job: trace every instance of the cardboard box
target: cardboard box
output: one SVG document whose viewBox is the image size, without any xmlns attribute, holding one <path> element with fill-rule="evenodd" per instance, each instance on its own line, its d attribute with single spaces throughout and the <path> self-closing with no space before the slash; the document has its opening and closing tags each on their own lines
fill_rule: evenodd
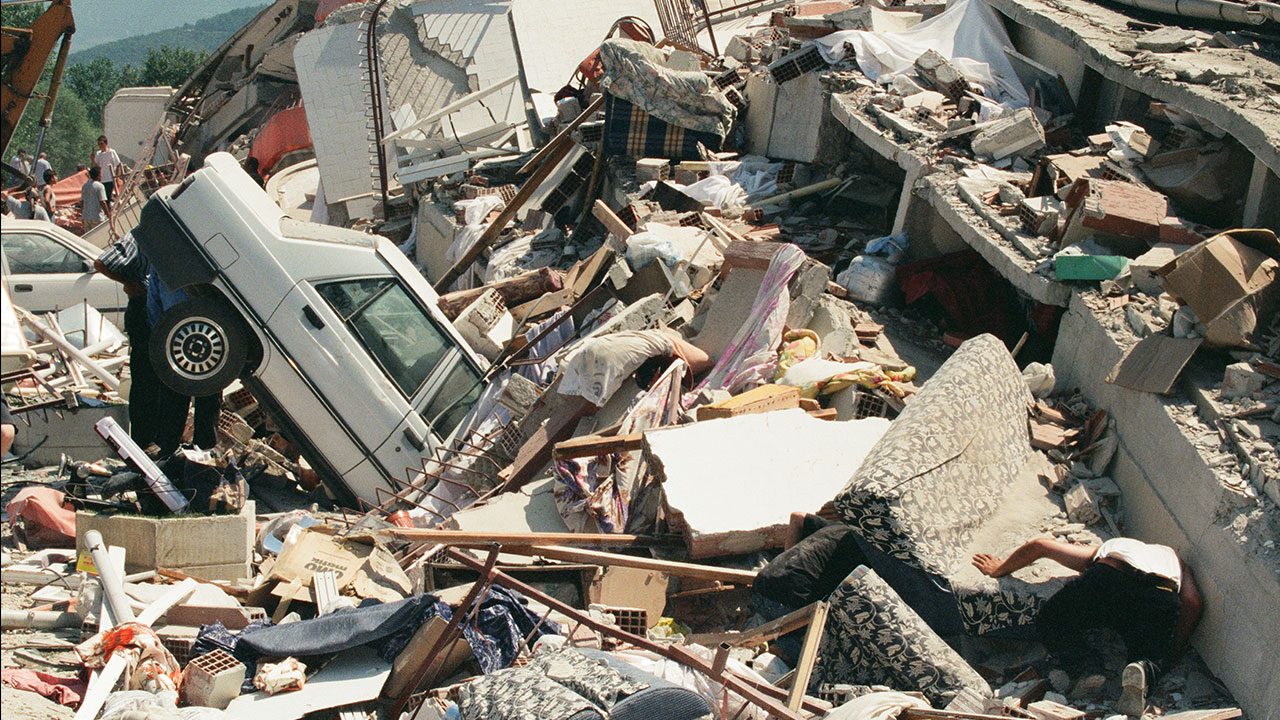
<svg viewBox="0 0 1280 720">
<path fill-rule="evenodd" d="M 255 537 L 255 504 L 249 500 L 239 514 L 206 516 L 187 515 L 168 517 L 105 515 L 81 511 L 76 514 L 76 542 L 79 553 L 85 551 L 84 534 L 90 530 L 99 530 L 107 546 L 115 545 L 126 548 L 126 570 L 131 573 L 161 568 L 181 571 L 198 579 L 209 580 L 231 580 L 252 577 L 251 563 L 253 542 Z"/>
<path fill-rule="evenodd" d="M 1280 241 L 1272 230 L 1248 229 L 1223 232 L 1185 251 L 1158 271 L 1165 290 L 1194 311 L 1206 328 L 1206 343 L 1211 346 L 1228 347 L 1252 347 L 1253 333 L 1260 327 L 1265 327 L 1275 312 L 1280 301 Z"/>
</svg>

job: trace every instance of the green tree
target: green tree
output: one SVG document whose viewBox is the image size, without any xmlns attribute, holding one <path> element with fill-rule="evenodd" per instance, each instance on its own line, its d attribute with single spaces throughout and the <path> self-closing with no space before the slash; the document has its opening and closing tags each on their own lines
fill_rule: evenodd
<svg viewBox="0 0 1280 720">
<path fill-rule="evenodd" d="M 102 112 L 107 102 L 118 87 L 119 72 L 112 61 L 104 57 L 100 57 L 88 63 L 78 63 L 68 66 L 64 74 L 64 87 L 70 87 L 83 101 L 88 118 L 97 125 L 102 125 Z"/>
<path fill-rule="evenodd" d="M 0 22 L 3 26 L 25 28 L 30 26 L 46 9 L 42 4 L 31 4 L 33 5 L 5 6 L 0 17 Z"/>
<path fill-rule="evenodd" d="M 50 126 L 45 134 L 41 151 L 48 152 L 50 163 L 61 178 L 74 172 L 78 164 L 87 164 L 95 145 L 96 138 L 100 131 L 98 127 L 88 121 L 84 103 L 73 89 L 64 82 L 59 91 Z M 33 152 L 37 143 L 39 121 L 43 108 L 43 99 L 37 97 L 30 102 L 14 133 L 9 149 L 11 156 L 21 149 Z M 36 92 L 42 94 L 47 93 L 49 82 L 47 76 L 37 85 Z"/>
<path fill-rule="evenodd" d="M 142 72 L 142 83 L 147 86 L 163 86 L 180 87 L 197 68 L 204 62 L 208 55 L 207 51 L 164 45 L 160 48 L 149 50 L 145 59 Z"/>
</svg>

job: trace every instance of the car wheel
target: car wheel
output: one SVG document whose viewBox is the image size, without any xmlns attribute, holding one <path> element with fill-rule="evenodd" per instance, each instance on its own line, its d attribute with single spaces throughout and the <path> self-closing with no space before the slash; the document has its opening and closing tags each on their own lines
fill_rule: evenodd
<svg viewBox="0 0 1280 720">
<path fill-rule="evenodd" d="M 239 315 L 223 301 L 211 298 L 197 297 L 183 301 L 166 311 L 152 328 L 149 355 L 158 378 L 174 391 L 187 396 L 200 397 L 219 393 L 243 371 L 248 351 L 248 331 Z"/>
</svg>

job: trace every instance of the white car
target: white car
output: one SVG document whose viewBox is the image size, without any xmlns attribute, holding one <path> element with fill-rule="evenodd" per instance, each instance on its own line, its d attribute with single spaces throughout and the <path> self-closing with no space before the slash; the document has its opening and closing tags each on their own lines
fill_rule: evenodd
<svg viewBox="0 0 1280 720">
<path fill-rule="evenodd" d="M 119 283 L 93 271 L 93 261 L 100 254 L 100 250 L 53 223 L 35 220 L 5 219 L 0 228 L 0 251 L 3 257 L 4 284 L 14 305 L 37 314 L 53 312 L 80 305 L 85 301 L 118 327 L 122 327 L 124 309 L 128 300 Z"/>
<path fill-rule="evenodd" d="M 437 306 L 437 296 L 423 276 L 391 242 L 379 236 L 291 219 L 226 153 L 216 153 L 179 185 L 163 187 L 145 205 L 132 235 L 168 289 L 184 288 L 190 297 L 169 309 L 153 327 L 151 355 L 160 379 L 181 393 L 197 396 L 216 393 L 238 375 L 323 478 L 339 479 L 351 497 L 377 505 L 408 479 L 407 468 L 416 468 L 458 426 L 482 391 L 485 361 L 471 350 Z"/>
</svg>

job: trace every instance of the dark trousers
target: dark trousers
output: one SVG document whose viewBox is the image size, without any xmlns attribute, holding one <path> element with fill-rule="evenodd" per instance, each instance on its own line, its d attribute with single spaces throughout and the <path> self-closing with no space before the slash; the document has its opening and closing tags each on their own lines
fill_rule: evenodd
<svg viewBox="0 0 1280 720">
<path fill-rule="evenodd" d="M 1175 628 L 1182 604 L 1178 592 L 1160 586 L 1158 578 L 1135 571 L 1119 569 L 1095 562 L 1046 601 L 1037 618 L 1037 628 L 1044 644 L 1052 652 L 1060 655 L 1082 649 L 1082 633 L 1089 628 L 1108 627 L 1117 632 L 1125 643 L 1130 662 L 1144 661 L 1152 674 L 1169 669 L 1175 650 Z"/>
<path fill-rule="evenodd" d="M 174 452 L 181 442 L 187 416 L 192 404 L 192 397 L 181 395 L 160 382 L 158 396 L 158 409 L 159 423 L 156 441 L 160 448 L 162 456 Z M 217 442 L 216 426 L 221 404 L 221 394 L 194 398 L 193 436 L 192 441 L 196 446 L 206 450 L 213 449 Z"/>
<path fill-rule="evenodd" d="M 161 384 L 152 366 L 149 354 L 150 327 L 146 314 L 146 295 L 142 294 L 128 299 L 124 318 L 125 330 L 130 342 L 129 359 L 131 383 L 128 397 L 130 433 L 131 438 L 142 448 L 157 442 L 157 431 L 159 419 L 158 395 Z"/>
</svg>

